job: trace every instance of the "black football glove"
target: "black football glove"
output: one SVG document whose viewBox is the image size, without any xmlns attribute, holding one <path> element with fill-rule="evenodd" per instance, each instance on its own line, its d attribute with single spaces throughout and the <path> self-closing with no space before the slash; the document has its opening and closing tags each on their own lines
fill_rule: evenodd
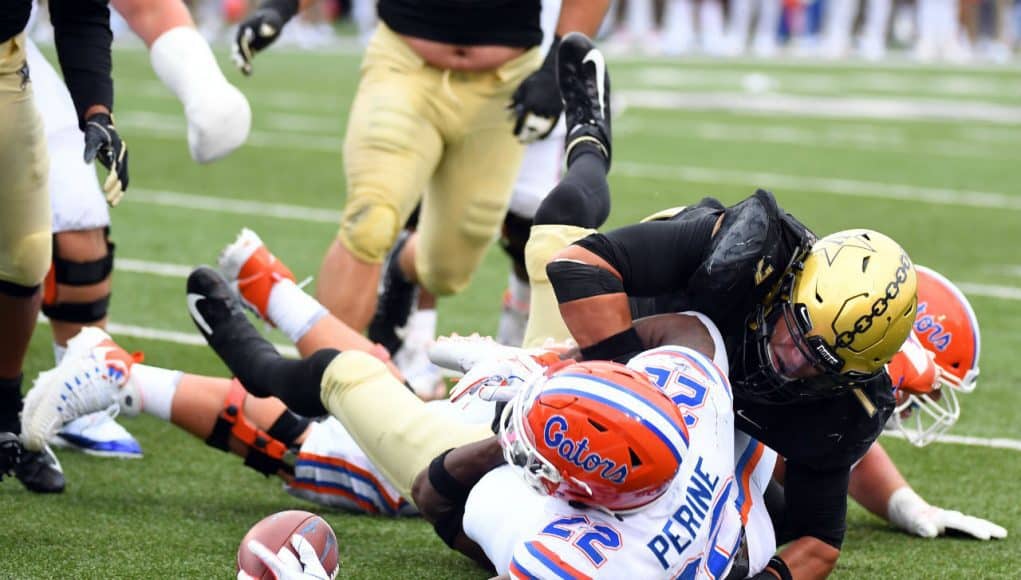
<svg viewBox="0 0 1021 580">
<path fill-rule="evenodd" d="M 511 103 L 509 107 L 515 120 L 514 133 L 520 142 L 527 144 L 547 137 L 553 130 L 563 110 L 563 105 L 556 77 L 556 59 L 560 38 L 556 36 L 541 67 L 530 75 L 521 83 L 512 96 Z"/>
<path fill-rule="evenodd" d="M 87 164 L 97 159 L 109 172 L 103 186 L 107 201 L 110 206 L 116 206 L 123 197 L 129 183 L 128 170 L 128 156 L 126 144 L 120 137 L 116 129 L 111 114 L 97 113 L 86 119 L 84 160 Z"/>
<path fill-rule="evenodd" d="M 276 41 L 280 34 L 284 25 L 297 13 L 299 6 L 298 0 L 267 0 L 250 16 L 239 25 L 232 47 L 232 58 L 236 66 L 246 75 L 252 75 L 252 61 L 256 53 L 263 50 Z"/>
</svg>

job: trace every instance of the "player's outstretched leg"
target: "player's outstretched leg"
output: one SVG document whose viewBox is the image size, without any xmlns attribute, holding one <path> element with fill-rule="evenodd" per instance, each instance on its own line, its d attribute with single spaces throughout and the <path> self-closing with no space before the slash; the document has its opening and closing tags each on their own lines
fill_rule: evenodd
<svg viewBox="0 0 1021 580">
<path fill-rule="evenodd" d="M 69 341 L 67 350 L 61 362 L 55 369 L 41 373 L 37 378 L 33 387 L 26 396 L 22 420 L 22 440 L 29 451 L 43 451 L 46 444 L 64 424 L 82 416 L 116 407 L 120 388 L 125 382 L 135 361 L 132 356 L 114 343 L 104 331 L 96 327 L 86 327 L 79 334 Z"/>
<path fill-rule="evenodd" d="M 588 37 L 581 33 L 575 32 L 565 36 L 560 45 L 558 55 L 558 80 L 565 105 L 564 113 L 568 131 L 566 155 L 569 166 L 579 146 L 595 146 L 604 155 L 608 169 L 611 156 L 610 101 L 610 83 L 603 55 Z"/>
<path fill-rule="evenodd" d="M 192 271 L 187 281 L 187 301 L 189 312 L 195 324 L 210 346 L 237 377 L 251 394 L 261 397 L 274 396 L 281 399 L 290 409 L 303 416 L 318 416 L 326 414 L 319 395 L 321 379 L 324 371 L 339 351 L 332 349 L 324 349 L 303 360 L 287 360 L 252 326 L 224 278 L 214 269 L 204 266 Z"/>
</svg>

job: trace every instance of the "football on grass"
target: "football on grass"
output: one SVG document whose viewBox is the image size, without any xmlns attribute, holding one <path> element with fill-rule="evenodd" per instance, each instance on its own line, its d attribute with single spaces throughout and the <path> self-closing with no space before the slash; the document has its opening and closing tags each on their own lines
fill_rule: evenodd
<svg viewBox="0 0 1021 580">
<path fill-rule="evenodd" d="M 255 554 L 248 549 L 248 542 L 253 539 L 258 540 L 275 554 L 284 546 L 297 555 L 291 544 L 291 537 L 296 534 L 302 536 L 314 547 L 325 570 L 332 577 L 336 575 L 339 565 L 339 556 L 336 536 L 328 523 L 319 516 L 310 512 L 298 510 L 290 510 L 276 513 L 257 522 L 246 534 L 242 540 L 237 555 L 237 569 L 255 578 L 272 580 L 274 575 Z"/>
</svg>

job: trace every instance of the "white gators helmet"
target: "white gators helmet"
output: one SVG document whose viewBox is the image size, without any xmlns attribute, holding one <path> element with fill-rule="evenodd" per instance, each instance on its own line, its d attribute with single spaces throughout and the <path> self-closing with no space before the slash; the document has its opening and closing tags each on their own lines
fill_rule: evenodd
<svg viewBox="0 0 1021 580">
<path fill-rule="evenodd" d="M 960 417 L 958 394 L 973 392 L 979 374 L 980 332 L 974 310 L 959 288 L 939 273 L 922 266 L 916 266 L 918 281 L 918 309 L 912 335 L 901 350 L 886 367 L 896 390 L 897 407 L 887 425 L 888 429 L 900 431 L 908 441 L 919 447 L 929 444 L 952 427 Z"/>
</svg>

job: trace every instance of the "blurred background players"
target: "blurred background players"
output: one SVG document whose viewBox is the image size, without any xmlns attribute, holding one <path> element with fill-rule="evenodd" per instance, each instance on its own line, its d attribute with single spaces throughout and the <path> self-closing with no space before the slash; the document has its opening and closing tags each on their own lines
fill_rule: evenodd
<svg viewBox="0 0 1021 580">
<path fill-rule="evenodd" d="M 3 125 L 4 145 L 0 155 L 3 224 L 0 228 L 0 318 L 6 322 L 0 346 L 0 431 L 20 432 L 22 365 L 42 299 L 41 284 L 51 259 L 51 221 L 47 177 L 48 163 L 43 125 L 35 106 L 25 46 L 25 31 L 32 7 L 31 2 L 18 0 L 6 8 L 0 21 L 0 78 L 2 82 L 0 121 Z M 118 203 L 128 183 L 126 148 L 114 127 L 112 118 L 113 84 L 110 75 L 110 49 L 109 12 L 104 2 L 51 1 L 50 14 L 59 48 L 58 55 L 74 104 L 78 129 L 84 132 L 84 160 L 98 159 L 111 171 L 103 186 L 110 204 Z M 33 492 L 61 492 L 65 486 L 58 462 L 47 449 L 24 454 L 15 474 Z"/>
</svg>

